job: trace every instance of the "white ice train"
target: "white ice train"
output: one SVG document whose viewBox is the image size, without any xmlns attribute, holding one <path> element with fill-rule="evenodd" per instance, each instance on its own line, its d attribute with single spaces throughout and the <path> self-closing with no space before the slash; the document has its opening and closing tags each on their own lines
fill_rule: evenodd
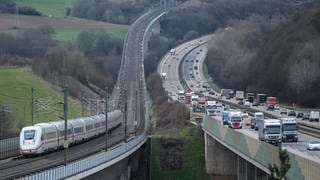
<svg viewBox="0 0 320 180">
<path fill-rule="evenodd" d="M 27 155 L 40 154 L 46 152 L 55 150 L 64 147 L 65 126 L 65 122 L 63 120 L 59 121 L 45 123 L 39 123 L 32 126 L 25 127 L 21 130 L 20 135 L 20 153 L 23 155 Z M 79 143 L 86 140 L 104 133 L 105 131 L 105 114 L 100 114 L 98 115 L 68 120 L 67 127 L 68 145 Z M 121 125 L 123 114 L 120 110 L 116 110 L 108 113 L 108 132 Z"/>
</svg>

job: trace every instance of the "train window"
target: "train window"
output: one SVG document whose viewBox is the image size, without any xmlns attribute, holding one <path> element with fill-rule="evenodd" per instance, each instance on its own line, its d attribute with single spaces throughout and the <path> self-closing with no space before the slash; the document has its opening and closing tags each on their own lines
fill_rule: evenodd
<svg viewBox="0 0 320 180">
<path fill-rule="evenodd" d="M 67 132 L 69 136 L 71 134 L 72 134 L 71 128 L 70 130 L 69 128 Z"/>
<path fill-rule="evenodd" d="M 44 134 L 42 134 L 41 137 L 41 141 L 45 140 L 44 139 Z"/>
<path fill-rule="evenodd" d="M 91 125 L 87 125 L 86 128 L 87 131 L 92 129 L 94 127 Z"/>
<path fill-rule="evenodd" d="M 55 132 L 51 132 L 46 134 L 47 139 L 51 139 L 56 138 L 56 133 Z"/>
<path fill-rule="evenodd" d="M 24 133 L 24 139 L 26 140 L 30 140 L 34 139 L 35 134 L 35 130 L 25 130 Z"/>
<path fill-rule="evenodd" d="M 79 128 L 75 128 L 74 131 L 75 133 L 79 133 L 83 132 L 83 127 L 77 127 Z"/>
<path fill-rule="evenodd" d="M 100 123 L 95 123 L 94 127 L 95 125 L 95 128 L 99 128 L 100 127 Z"/>
<path fill-rule="evenodd" d="M 104 120 L 102 123 L 102 126 L 106 126 L 104 125 L 106 124 Z"/>
</svg>

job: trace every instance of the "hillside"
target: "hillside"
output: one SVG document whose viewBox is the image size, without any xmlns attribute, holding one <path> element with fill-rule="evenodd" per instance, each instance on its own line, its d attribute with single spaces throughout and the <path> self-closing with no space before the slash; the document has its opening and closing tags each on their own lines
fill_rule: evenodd
<svg viewBox="0 0 320 180">
<path fill-rule="evenodd" d="M 57 120 L 63 115 L 62 106 L 57 103 L 64 101 L 63 100 L 63 95 L 60 89 L 51 86 L 47 83 L 37 77 L 27 68 L 5 67 L 0 67 L 0 107 L 8 112 L 5 113 L 1 111 L 0 123 L 2 132 L 0 132 L 0 135 L 5 135 L 16 134 L 21 126 L 31 125 L 31 111 L 30 107 L 31 101 L 31 88 L 35 88 L 35 96 L 37 100 L 35 107 L 35 112 L 34 121 L 35 123 L 52 121 Z M 68 115 L 69 119 L 79 117 L 81 116 L 81 106 L 79 102 L 69 98 L 69 110 Z"/>
<path fill-rule="evenodd" d="M 274 33 L 269 41 L 261 48 L 254 61 L 249 66 L 252 72 L 255 76 L 249 76 L 249 85 L 255 88 L 275 95 L 281 98 L 281 100 L 288 102 L 296 102 L 304 106 L 315 107 L 320 105 L 320 98 L 319 94 L 320 90 L 320 55 L 319 51 L 320 41 L 320 4 L 316 4 L 296 16 L 293 20 L 282 26 Z"/>
</svg>

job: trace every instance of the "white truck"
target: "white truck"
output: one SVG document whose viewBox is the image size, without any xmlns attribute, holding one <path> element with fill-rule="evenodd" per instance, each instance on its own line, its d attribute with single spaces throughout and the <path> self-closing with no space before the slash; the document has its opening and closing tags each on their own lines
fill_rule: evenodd
<svg viewBox="0 0 320 180">
<path fill-rule="evenodd" d="M 258 126 L 257 121 L 260 119 L 264 119 L 264 113 L 262 112 L 255 112 L 253 117 L 251 119 L 251 128 L 256 130 L 257 131 L 258 130 Z"/>
<path fill-rule="evenodd" d="M 274 144 L 281 144 L 282 139 L 281 126 L 281 121 L 278 119 L 257 119 L 258 129 L 259 140 L 264 141 L 267 143 Z"/>
<path fill-rule="evenodd" d="M 185 92 L 183 91 L 179 91 L 178 94 L 178 100 L 179 100 L 183 101 L 184 99 Z"/>
<path fill-rule="evenodd" d="M 243 100 L 244 98 L 244 91 L 241 91 L 237 90 L 235 94 L 236 100 Z"/>
<path fill-rule="evenodd" d="M 215 101 L 206 101 L 206 107 L 205 105 L 207 115 L 210 116 L 215 116 L 216 114 L 217 113 L 221 111 L 218 111 L 217 102 Z"/>
<path fill-rule="evenodd" d="M 281 122 L 282 136 L 282 142 L 290 141 L 297 142 L 298 140 L 298 125 L 296 119 L 297 118 L 292 117 L 289 117 L 285 118 L 280 118 Z"/>
<path fill-rule="evenodd" d="M 310 112 L 309 121 L 319 121 L 320 115 L 319 111 L 312 111 Z"/>
</svg>

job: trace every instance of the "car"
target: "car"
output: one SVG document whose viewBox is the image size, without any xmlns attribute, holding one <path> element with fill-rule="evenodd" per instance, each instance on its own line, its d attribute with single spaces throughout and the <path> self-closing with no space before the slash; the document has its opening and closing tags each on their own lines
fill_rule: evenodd
<svg viewBox="0 0 320 180">
<path fill-rule="evenodd" d="M 287 112 L 287 115 L 290 116 L 296 116 L 296 112 L 292 110 L 291 110 Z"/>
<path fill-rule="evenodd" d="M 267 110 L 270 111 L 274 111 L 275 109 L 274 105 L 271 105 L 271 104 L 267 106 Z"/>
<path fill-rule="evenodd" d="M 287 111 L 283 110 L 280 112 L 280 115 L 287 115 Z"/>
<path fill-rule="evenodd" d="M 188 62 L 188 60 L 185 61 Z"/>
<path fill-rule="evenodd" d="M 303 118 L 304 113 L 302 112 L 298 112 L 296 116 L 298 118 Z"/>
<path fill-rule="evenodd" d="M 245 102 L 244 100 L 244 106 L 249 107 L 250 107 L 250 102 L 246 100 Z"/>
<path fill-rule="evenodd" d="M 199 62 L 199 60 L 196 60 L 196 62 Z"/>
<path fill-rule="evenodd" d="M 244 122 L 245 126 L 251 126 L 251 120 L 250 119 L 246 119 Z"/>
<path fill-rule="evenodd" d="M 302 118 L 302 120 L 309 120 L 310 115 L 308 114 L 304 114 Z"/>
<path fill-rule="evenodd" d="M 244 103 L 243 100 L 240 100 L 238 102 L 239 105 L 244 105 Z M 229 97 L 229 96 L 228 96 Z M 230 98 L 229 98 L 230 99 Z"/>
<path fill-rule="evenodd" d="M 256 101 L 255 100 L 252 104 L 252 106 L 259 106 L 259 103 Z"/>
<path fill-rule="evenodd" d="M 242 111 L 241 116 L 243 119 L 248 119 L 249 117 L 249 116 L 247 112 L 243 112 Z"/>
<path fill-rule="evenodd" d="M 211 91 L 209 91 L 210 96 L 211 95 L 215 95 L 215 92 Z"/>
<path fill-rule="evenodd" d="M 308 141 L 307 146 L 307 150 L 320 150 L 320 140 L 318 139 L 312 139 Z"/>
</svg>

